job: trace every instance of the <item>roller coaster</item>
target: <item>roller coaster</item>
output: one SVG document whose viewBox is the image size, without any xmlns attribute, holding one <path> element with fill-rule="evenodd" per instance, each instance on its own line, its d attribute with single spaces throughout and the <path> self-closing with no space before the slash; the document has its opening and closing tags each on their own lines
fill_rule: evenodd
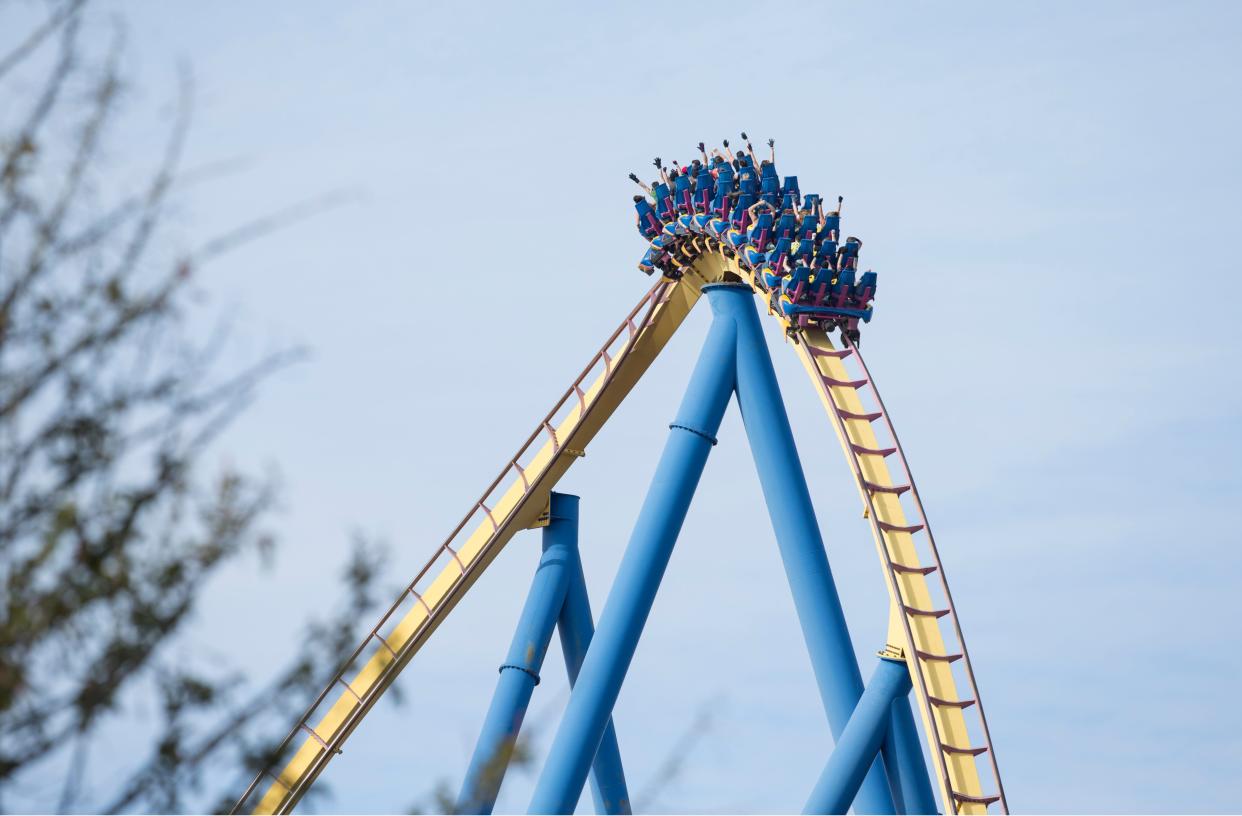
<svg viewBox="0 0 1242 816">
<path fill-rule="evenodd" d="M 906 456 L 859 346 L 859 323 L 870 319 L 875 275 L 855 276 L 859 242 L 835 246 L 841 209 L 825 214 L 820 201 L 798 194 L 796 178 L 774 186 L 766 181 L 735 193 L 732 170 L 706 176 L 697 161 L 689 183 L 653 184 L 654 207 L 639 201 L 639 230 L 652 241 L 639 267 L 660 277 L 608 338 L 328 683 L 238 800 L 233 812 L 290 813 L 388 688 L 517 532 L 542 529 L 543 552 L 456 805 L 457 813 L 491 813 L 553 632 L 558 629 L 572 692 L 529 803 L 531 813 L 573 813 L 589 778 L 597 813 L 631 812 L 612 711 L 727 405 L 736 396 L 835 745 L 804 807 L 814 813 L 980 813 L 1009 812 L 983 707 L 947 577 Z M 577 541 L 578 499 L 554 489 L 651 366 L 698 301 L 709 301 L 713 321 L 597 626 L 592 619 Z M 869 522 L 888 596 L 888 634 L 869 682 L 862 680 L 760 321 L 777 320 L 808 375 L 839 441 Z M 817 261 L 821 242 L 808 228 L 797 241 L 782 242 L 780 212 L 815 213 L 812 226 L 830 232 L 834 259 Z M 759 168 L 728 155 L 739 176 Z M 766 198 L 774 218 L 755 218 Z"/>
</svg>

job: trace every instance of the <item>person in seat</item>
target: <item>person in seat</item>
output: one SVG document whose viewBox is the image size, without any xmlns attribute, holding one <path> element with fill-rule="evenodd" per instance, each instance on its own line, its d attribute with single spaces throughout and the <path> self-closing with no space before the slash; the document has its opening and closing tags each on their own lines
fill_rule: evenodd
<svg viewBox="0 0 1242 816">
<path fill-rule="evenodd" d="M 810 267 L 813 261 L 815 246 L 813 239 L 795 239 L 792 244 L 789 259 L 790 265 L 801 265 Z"/>
<path fill-rule="evenodd" d="M 736 177 L 736 172 L 733 164 L 725 159 L 718 150 L 714 152 L 712 167 L 715 178 L 715 195 L 720 195 L 722 191 L 725 195 L 733 193 Z"/>
<path fill-rule="evenodd" d="M 662 181 L 653 181 L 652 186 L 653 196 L 655 200 L 657 216 L 663 221 L 671 220 L 673 209 L 673 202 L 672 193 L 669 185 Z"/>
<path fill-rule="evenodd" d="M 821 204 L 820 219 L 820 226 L 816 236 L 817 240 L 821 242 L 826 239 L 830 238 L 834 241 L 839 241 L 840 233 L 840 229 L 841 211 L 844 197 L 838 196 L 838 208 L 834 211 L 824 212 Z"/>
<path fill-rule="evenodd" d="M 827 302 L 832 306 L 838 308 L 848 308 L 853 301 L 855 285 L 855 273 L 853 269 L 846 269 L 838 273 L 831 286 Z"/>
<path fill-rule="evenodd" d="M 780 205 L 782 209 L 792 209 L 799 213 L 802 205 L 802 197 L 799 189 L 798 178 L 795 176 L 789 176 L 784 179 L 781 189 L 782 200 Z"/>
<path fill-rule="evenodd" d="M 791 240 L 797 237 L 798 224 L 795 212 L 791 209 L 786 209 L 780 212 L 780 219 L 777 224 L 775 233 L 777 238 L 787 238 Z"/>
<path fill-rule="evenodd" d="M 769 139 L 768 143 L 771 151 L 770 158 L 761 161 L 758 170 L 760 188 L 759 193 L 760 197 L 767 201 L 775 207 L 781 206 L 783 198 L 779 176 L 776 169 L 775 160 L 774 139 Z"/>
<path fill-rule="evenodd" d="M 774 216 L 771 205 L 764 201 L 759 201 L 750 207 L 748 212 L 753 224 L 747 232 L 747 243 L 742 247 L 741 257 L 751 268 L 756 268 L 766 260 L 766 253 L 772 240 L 773 224 Z"/>
<path fill-rule="evenodd" d="M 740 201 L 734 206 L 730 216 L 727 229 L 720 233 L 719 237 L 725 248 L 733 252 L 741 250 L 748 241 L 748 234 L 747 230 L 750 214 Z"/>
<path fill-rule="evenodd" d="M 797 312 L 796 307 L 808 298 L 808 293 L 815 280 L 813 272 L 807 266 L 795 266 L 790 268 L 790 272 L 782 279 L 779 297 L 777 301 L 777 308 L 786 318 L 793 317 Z"/>
<path fill-rule="evenodd" d="M 744 232 L 749 227 L 750 221 L 750 207 L 755 203 L 752 201 L 748 204 L 739 196 L 730 215 L 730 224 L 733 229 L 739 230 Z"/>
<path fill-rule="evenodd" d="M 862 244 L 861 240 L 853 236 L 849 236 L 846 240 L 845 244 L 838 249 L 838 256 L 837 269 L 840 271 L 856 268 L 859 254 Z"/>
<path fill-rule="evenodd" d="M 818 196 L 809 193 L 802 208 L 794 208 L 795 214 L 800 217 L 797 231 L 797 235 L 800 240 L 810 240 L 814 246 L 816 237 L 819 230 L 819 213 L 817 207 Z"/>
<path fill-rule="evenodd" d="M 699 213 L 707 213 L 710 209 L 715 193 L 715 181 L 710 168 L 707 164 L 700 164 L 696 171 L 694 181 L 695 210 Z"/>
<path fill-rule="evenodd" d="M 836 269 L 838 246 L 835 240 L 830 239 L 826 239 L 816 244 L 812 265 L 817 268 L 822 268 L 830 270 L 835 273 Z"/>
<path fill-rule="evenodd" d="M 737 195 L 739 204 L 745 209 L 749 209 L 759 198 L 759 179 L 757 171 L 750 162 L 744 151 L 739 151 L 738 158 L 737 183 Z"/>
<path fill-rule="evenodd" d="M 633 198 L 636 211 L 636 220 L 638 229 L 642 235 L 649 240 L 655 238 L 660 232 L 661 224 L 648 198 L 642 195 L 635 195 Z"/>
<path fill-rule="evenodd" d="M 760 198 L 766 201 L 774 207 L 779 207 L 782 202 L 782 197 L 779 177 L 775 173 L 774 166 L 765 159 L 760 165 L 759 172 L 760 191 L 759 192 Z"/>
<path fill-rule="evenodd" d="M 762 251 L 767 249 L 767 245 L 774 236 L 773 225 L 775 214 L 772 206 L 764 201 L 758 201 L 748 208 L 749 219 L 752 224 L 748 236 L 749 243 L 754 244 Z"/>
<path fill-rule="evenodd" d="M 713 211 L 713 197 L 714 179 L 706 167 L 702 167 L 696 181 L 694 204 L 690 228 L 692 232 L 701 234 L 706 233 L 707 224 L 711 220 Z"/>
<path fill-rule="evenodd" d="M 871 271 L 866 271 L 859 279 L 852 297 L 852 302 L 854 307 L 860 309 L 867 309 L 874 298 L 877 286 L 877 276 L 875 272 Z"/>
<path fill-rule="evenodd" d="M 792 237 L 782 237 L 778 236 L 773 247 L 768 254 L 768 260 L 779 263 L 789 263 L 792 251 L 793 240 Z"/>
<path fill-rule="evenodd" d="M 692 208 L 687 218 L 686 226 L 689 232 L 695 234 L 702 234 L 710 218 L 709 214 L 710 199 L 706 200 L 700 196 L 697 191 L 698 185 L 696 181 L 696 190 L 692 202 Z"/>
<path fill-rule="evenodd" d="M 672 185 L 676 214 L 688 214 L 691 210 L 692 194 L 692 180 L 688 174 L 675 169 L 669 173 L 669 179 Z"/>
</svg>

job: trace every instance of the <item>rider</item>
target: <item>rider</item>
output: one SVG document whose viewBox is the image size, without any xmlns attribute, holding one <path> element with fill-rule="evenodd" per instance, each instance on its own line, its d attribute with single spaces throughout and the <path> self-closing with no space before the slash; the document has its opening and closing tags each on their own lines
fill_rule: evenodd
<svg viewBox="0 0 1242 816">
<path fill-rule="evenodd" d="M 802 265 L 809 266 L 813 261 L 815 246 L 813 239 L 801 238 L 803 239 L 797 239 L 793 242 L 789 259 L 790 265 Z"/>
<path fill-rule="evenodd" d="M 676 212 L 680 214 L 688 214 L 691 208 L 692 190 L 692 178 L 688 172 L 680 172 L 676 168 L 668 175 L 673 187 Z"/>
<path fill-rule="evenodd" d="M 820 227 L 816 237 L 821 243 L 824 239 L 830 238 L 835 241 L 839 240 L 841 213 L 843 202 L 843 197 L 838 196 L 838 206 L 836 210 L 827 212 L 822 211 L 822 203 L 820 206 Z"/>
<path fill-rule="evenodd" d="M 633 198 L 636 211 L 636 220 L 638 229 L 643 236 L 649 239 L 653 239 L 659 234 L 660 222 L 650 201 L 644 196 L 636 194 Z"/>
<path fill-rule="evenodd" d="M 859 254 L 862 244 L 861 240 L 853 236 L 849 236 L 846 240 L 845 244 L 838 249 L 838 262 L 837 267 L 838 271 L 842 272 L 848 269 L 856 269 Z"/>
<path fill-rule="evenodd" d="M 769 139 L 769 144 L 771 151 L 771 158 L 763 160 L 760 164 L 759 171 L 760 195 L 775 207 L 781 204 L 781 192 L 780 179 L 776 170 L 774 148 L 774 139 Z"/>
<path fill-rule="evenodd" d="M 746 209 L 750 209 L 750 205 L 759 200 L 759 174 L 746 156 L 738 150 L 738 202 Z"/>
<path fill-rule="evenodd" d="M 812 265 L 818 269 L 825 269 L 835 273 L 837 268 L 836 264 L 838 248 L 837 242 L 832 239 L 825 239 L 815 244 L 815 253 Z"/>
<path fill-rule="evenodd" d="M 713 203 L 715 182 L 710 167 L 707 163 L 699 164 L 696 160 L 695 164 L 699 165 L 696 171 L 694 192 L 695 198 L 695 210 L 704 213 L 709 211 Z"/>
<path fill-rule="evenodd" d="M 749 216 L 754 220 L 754 224 L 748 232 L 748 242 L 742 250 L 742 257 L 751 265 L 757 267 L 765 260 L 765 253 L 770 242 L 772 234 L 773 214 L 771 205 L 764 201 L 759 201 L 749 209 Z M 756 210 L 764 210 L 757 214 Z"/>
</svg>

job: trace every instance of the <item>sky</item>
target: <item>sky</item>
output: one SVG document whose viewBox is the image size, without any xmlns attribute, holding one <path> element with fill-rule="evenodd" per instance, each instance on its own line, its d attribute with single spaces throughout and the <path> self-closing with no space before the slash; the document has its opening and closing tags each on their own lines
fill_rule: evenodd
<svg viewBox="0 0 1242 816">
<path fill-rule="evenodd" d="M 242 562 L 218 578 L 197 615 L 192 643 L 261 678 L 290 653 L 301 623 L 333 597 L 351 533 L 362 530 L 389 543 L 392 588 L 405 584 L 646 289 L 627 173 L 649 174 L 652 156 L 688 161 L 698 140 L 775 137 L 779 166 L 809 189 L 845 197 L 844 230 L 865 240 L 862 264 L 880 273 L 876 312 L 862 343 L 919 482 L 969 645 L 1014 812 L 1217 812 L 1242 810 L 1242 719 L 1234 693 L 1242 672 L 1237 625 L 1242 452 L 1238 242 L 1242 177 L 1242 6 L 1231 3 L 584 4 L 241 2 L 104 3 L 91 13 L 125 20 L 134 133 L 115 153 L 117 174 L 140 173 L 161 135 L 180 64 L 195 76 L 195 117 L 186 166 L 237 161 L 240 170 L 186 194 L 173 238 L 190 247 L 245 220 L 338 190 L 349 203 L 218 259 L 200 284 L 207 310 L 234 327 L 229 360 L 240 364 L 287 345 L 307 345 L 311 359 L 277 375 L 218 445 L 213 461 L 280 474 L 279 554 L 272 570 Z M 832 746 L 736 409 L 730 408 L 614 713 L 631 790 L 648 811 L 799 812 Z M 380 704 L 325 773 L 320 811 L 399 812 L 442 781 L 460 781 L 538 555 L 538 533 L 518 535 L 398 681 L 405 705 Z M 581 548 L 593 607 L 601 609 L 710 317 L 698 309 L 558 489 L 582 496 Z M 800 365 L 771 325 L 768 340 L 864 676 L 884 638 L 887 603 L 873 545 L 837 442 Z M 567 695 L 554 642 L 530 715 L 537 751 L 546 750 Z M 524 812 L 538 767 L 507 779 L 497 810 Z M 700 718 L 707 724 L 670 782 L 659 784 L 660 769 Z M 108 758 L 91 768 L 102 787 Z"/>
</svg>

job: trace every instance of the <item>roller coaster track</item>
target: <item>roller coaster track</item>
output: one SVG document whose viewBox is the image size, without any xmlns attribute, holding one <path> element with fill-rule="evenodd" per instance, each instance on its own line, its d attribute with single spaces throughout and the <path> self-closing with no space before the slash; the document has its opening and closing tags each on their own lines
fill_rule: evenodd
<svg viewBox="0 0 1242 816">
<path fill-rule="evenodd" d="M 751 271 L 717 251 L 701 251 L 678 281 L 660 280 L 644 295 L 389 609 L 381 617 L 280 745 L 274 761 L 251 782 L 232 812 L 289 813 L 386 690 L 517 531 L 541 525 L 552 489 L 624 400 L 697 303 L 704 285 L 725 280 L 745 280 L 766 303 L 767 296 Z M 944 571 L 905 456 L 861 353 L 847 339 L 839 350 L 819 328 L 792 329 L 782 316 L 769 312 L 793 335 L 798 353 L 832 421 L 860 491 L 875 540 L 891 602 L 889 654 L 907 661 L 941 798 L 947 813 L 986 813 L 993 803 L 1008 812 L 981 700 Z M 896 482 L 886 464 L 893 455 L 901 466 Z M 908 523 L 902 497 L 913 506 L 915 524 Z M 986 792 L 980 779 L 990 777 L 992 792 Z M 863 405 L 864 391 L 873 405 Z"/>
</svg>

